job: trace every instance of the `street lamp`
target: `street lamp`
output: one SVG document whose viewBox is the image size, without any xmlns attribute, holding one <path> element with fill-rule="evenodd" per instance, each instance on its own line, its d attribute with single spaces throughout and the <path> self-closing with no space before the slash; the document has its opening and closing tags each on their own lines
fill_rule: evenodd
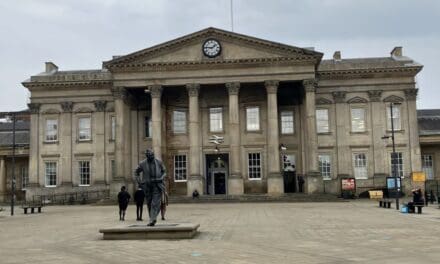
<svg viewBox="0 0 440 264">
<path fill-rule="evenodd" d="M 396 210 L 399 210 L 399 201 L 400 189 L 398 185 L 399 183 L 400 185 L 400 175 L 397 175 L 397 154 L 395 148 L 395 135 L 394 122 L 394 118 L 393 107 L 396 106 L 401 105 L 401 103 L 394 102 L 390 103 L 390 109 L 391 129 L 392 149 L 391 159 L 392 165 L 392 176 L 394 180 L 394 186 L 396 198 Z M 383 139 L 387 139 L 391 137 L 390 136 L 385 136 L 381 138 Z"/>
<path fill-rule="evenodd" d="M 11 185 L 11 216 L 15 215 L 14 214 L 15 196 L 16 181 L 15 172 L 15 158 L 16 138 L 15 139 L 16 132 L 16 113 L 14 112 L 10 112 L 8 113 L 4 113 L 2 114 L 8 122 L 12 122 L 12 164 Z"/>
</svg>

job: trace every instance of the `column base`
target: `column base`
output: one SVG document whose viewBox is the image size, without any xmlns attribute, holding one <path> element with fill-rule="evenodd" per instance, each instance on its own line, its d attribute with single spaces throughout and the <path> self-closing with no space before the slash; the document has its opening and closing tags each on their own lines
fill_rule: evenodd
<svg viewBox="0 0 440 264">
<path fill-rule="evenodd" d="M 244 192 L 244 186 L 243 179 L 241 176 L 237 175 L 231 175 L 228 179 L 228 194 L 231 195 L 242 195 Z"/>
<path fill-rule="evenodd" d="M 279 195 L 284 193 L 284 182 L 283 178 L 280 173 L 270 173 L 267 179 L 267 193 L 271 195 Z"/>
<path fill-rule="evenodd" d="M 204 191 L 202 178 L 201 175 L 192 175 L 188 178 L 187 185 L 187 196 L 192 196 L 193 193 L 196 189 L 199 194 L 199 195 L 203 195 Z"/>
<path fill-rule="evenodd" d="M 323 179 L 319 171 L 309 171 L 307 174 L 305 181 L 305 191 L 309 194 L 321 193 L 325 192 L 323 190 L 324 186 Z"/>
</svg>

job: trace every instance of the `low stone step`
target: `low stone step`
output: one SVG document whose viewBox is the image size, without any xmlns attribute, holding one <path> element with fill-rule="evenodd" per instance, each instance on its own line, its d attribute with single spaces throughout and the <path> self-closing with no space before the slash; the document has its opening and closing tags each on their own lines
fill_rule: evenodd
<svg viewBox="0 0 440 264">
<path fill-rule="evenodd" d="M 190 239 L 195 236 L 200 225 L 191 223 L 169 223 L 167 224 L 158 224 L 152 227 L 145 225 L 139 224 L 126 226 L 122 225 L 110 228 L 103 228 L 98 231 L 103 234 L 103 240 L 130 240 L 153 239 Z"/>
</svg>

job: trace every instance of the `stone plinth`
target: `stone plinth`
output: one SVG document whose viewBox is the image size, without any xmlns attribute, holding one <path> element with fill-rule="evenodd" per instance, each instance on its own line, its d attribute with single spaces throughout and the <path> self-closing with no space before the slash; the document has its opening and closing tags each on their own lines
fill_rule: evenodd
<svg viewBox="0 0 440 264">
<path fill-rule="evenodd" d="M 190 239 L 195 236 L 200 225 L 199 224 L 185 223 L 177 223 L 173 224 L 158 224 L 154 227 L 150 227 L 145 224 L 140 224 L 125 226 L 119 226 L 111 228 L 104 228 L 99 230 L 100 233 L 103 233 L 103 240 L 130 240 L 153 239 Z"/>
</svg>

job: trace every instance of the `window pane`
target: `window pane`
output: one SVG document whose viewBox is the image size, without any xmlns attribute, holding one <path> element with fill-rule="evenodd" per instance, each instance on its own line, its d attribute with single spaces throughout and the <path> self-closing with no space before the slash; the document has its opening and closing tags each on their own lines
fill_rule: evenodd
<svg viewBox="0 0 440 264">
<path fill-rule="evenodd" d="M 282 111 L 281 114 L 281 133 L 284 134 L 290 134 L 294 133 L 294 118 L 293 111 Z"/>
<path fill-rule="evenodd" d="M 56 162 L 45 162 L 45 176 L 46 186 L 56 186 L 56 179 L 57 175 L 56 166 Z"/>
<path fill-rule="evenodd" d="M 393 114 L 393 122 L 394 130 L 401 130 L 401 123 L 400 106 L 398 105 L 394 105 L 392 106 Z M 391 121 L 391 106 L 390 104 L 387 108 L 387 125 L 389 130 L 393 129 L 392 128 Z"/>
<path fill-rule="evenodd" d="M 21 171 L 22 185 L 22 189 L 25 189 L 27 186 L 29 181 L 28 168 L 27 166 L 23 166 L 22 168 L 21 166 Z"/>
<path fill-rule="evenodd" d="M 261 160 L 260 153 L 249 153 L 248 156 L 248 171 L 249 179 L 261 179 Z"/>
<path fill-rule="evenodd" d="M 326 179 L 331 179 L 331 170 L 330 155 L 326 155 L 325 154 L 321 155 L 318 155 L 319 163 L 319 169 L 323 178 Z"/>
<path fill-rule="evenodd" d="M 393 153 L 390 153 L 390 157 L 391 165 L 390 163 L 391 171 L 391 176 L 397 175 L 395 176 L 400 177 L 404 177 L 403 157 L 403 154 L 400 152 L 396 152 L 396 154 L 394 158 L 393 157 Z M 396 171 L 396 174 L 393 173 Z"/>
<path fill-rule="evenodd" d="M 351 115 L 352 121 L 351 119 L 352 127 L 352 131 L 355 132 L 364 132 L 366 128 L 365 125 L 365 109 L 363 108 L 352 108 L 351 111 Z"/>
<path fill-rule="evenodd" d="M 90 161 L 79 161 L 79 169 L 80 185 L 90 185 Z"/>
<path fill-rule="evenodd" d="M 85 117 L 83 118 L 79 118 L 79 140 L 90 140 L 91 138 L 91 121 L 90 117 Z"/>
<path fill-rule="evenodd" d="M 432 180 L 433 178 L 434 180 L 433 160 L 433 155 L 425 154 L 426 155 L 422 155 L 422 166 L 424 173 L 425 171 L 426 179 Z"/>
<path fill-rule="evenodd" d="M 175 181 L 186 181 L 187 177 L 187 173 L 186 168 L 187 164 L 186 163 L 186 155 L 177 155 L 175 156 L 174 157 L 174 177 Z"/>
<path fill-rule="evenodd" d="M 173 129 L 174 133 L 185 133 L 186 131 L 186 112 L 182 111 L 174 111 L 173 114 Z"/>
<path fill-rule="evenodd" d="M 46 120 L 46 141 L 56 141 L 59 139 L 57 138 L 58 128 L 57 129 L 58 120 L 57 119 L 50 119 Z"/>
<path fill-rule="evenodd" d="M 223 127 L 222 112 L 222 108 L 220 107 L 218 108 L 211 108 L 209 109 L 210 113 L 210 131 L 213 132 L 219 132 L 223 131 Z"/>
<path fill-rule="evenodd" d="M 259 120 L 260 122 L 259 113 L 259 108 L 257 107 L 250 107 L 246 109 L 247 126 L 247 130 L 250 131 L 257 131 L 260 129 Z"/>
<path fill-rule="evenodd" d="M 329 131 L 329 130 L 328 109 L 317 109 L 316 112 L 317 130 L 318 133 L 328 133 Z"/>
<path fill-rule="evenodd" d="M 356 153 L 358 154 L 353 154 L 353 159 L 354 175 L 356 179 L 366 179 L 368 178 L 367 169 L 367 164 L 366 157 L 365 153 Z"/>
</svg>

